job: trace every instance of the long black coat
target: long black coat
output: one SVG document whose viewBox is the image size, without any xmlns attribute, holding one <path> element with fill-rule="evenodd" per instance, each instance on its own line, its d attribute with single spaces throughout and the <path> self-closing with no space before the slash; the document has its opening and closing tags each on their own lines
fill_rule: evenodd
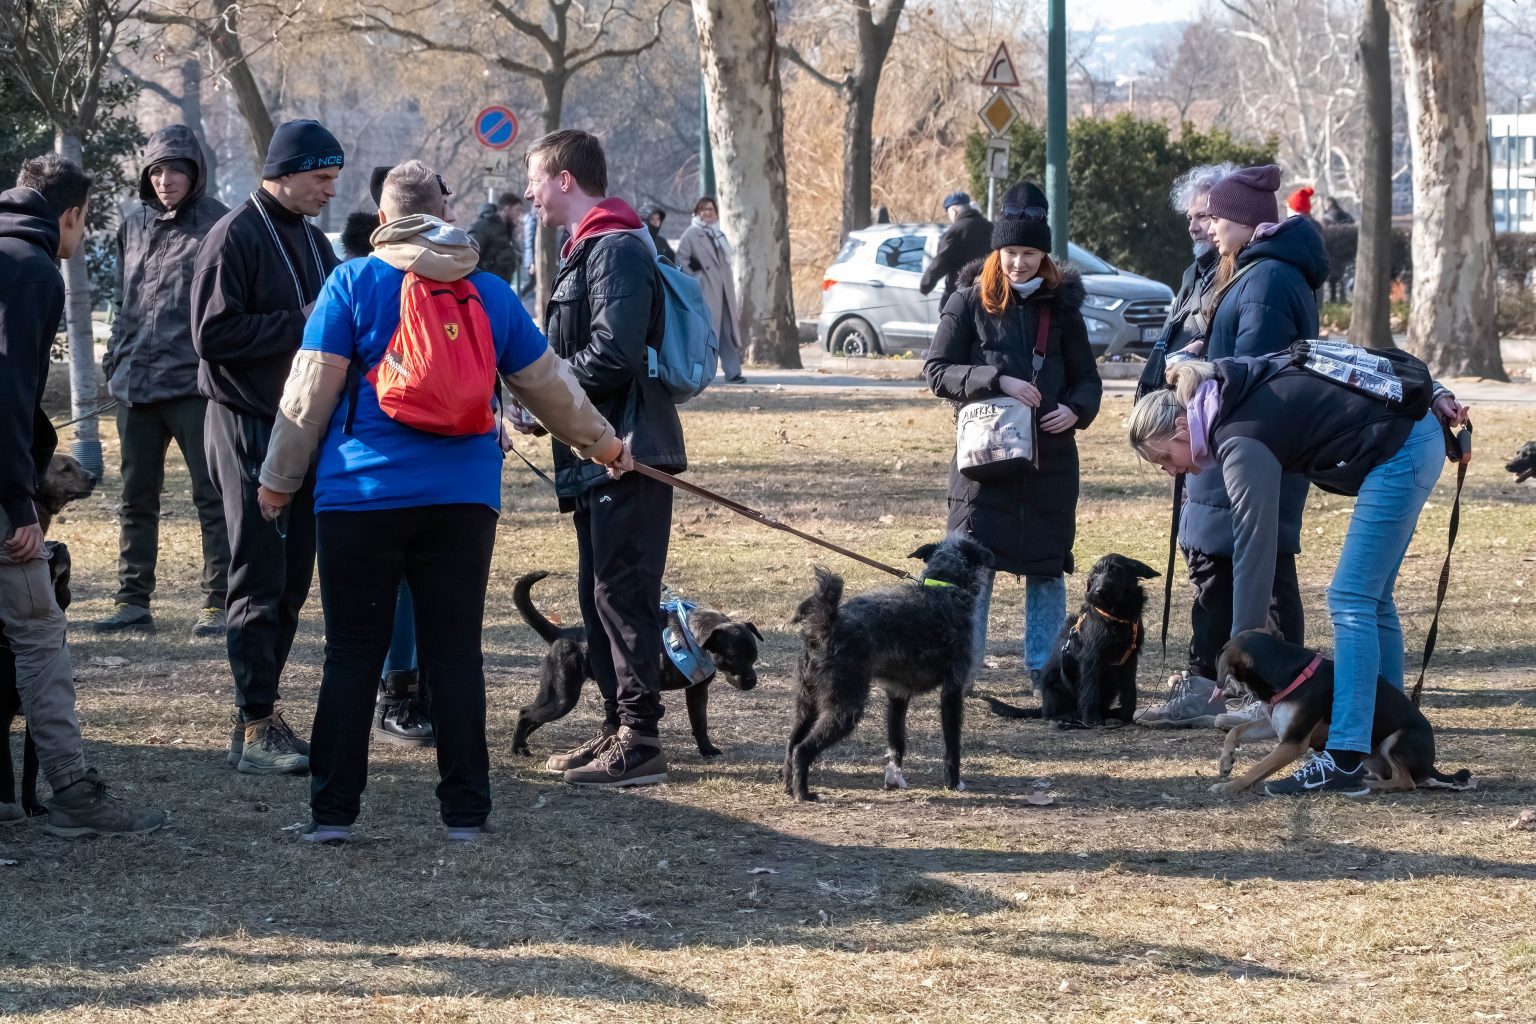
<svg viewBox="0 0 1536 1024">
<path fill-rule="evenodd" d="M 1003 374 L 1031 380 L 1033 352 L 1041 308 L 1050 304 L 1051 318 L 1045 360 L 1036 384 L 1041 392 L 1040 417 L 1065 404 L 1079 415 L 1074 430 L 1059 434 L 1040 432 L 1040 469 L 1025 469 L 1013 478 L 980 483 L 961 476 L 951 461 L 948 501 L 948 530 L 970 536 L 993 552 L 998 572 L 1052 576 L 1072 571 L 1079 469 L 1075 432 L 1089 427 L 1099 411 L 1102 386 L 1080 311 L 1085 293 L 1079 274 L 1068 269 L 1058 289 L 1043 288 L 997 318 L 984 312 L 974 283 L 982 263 L 978 260 L 961 272 L 959 287 L 944 308 L 936 335 L 925 364 L 925 375 L 934 394 L 958 404 L 1002 395 L 997 379 Z"/>
</svg>

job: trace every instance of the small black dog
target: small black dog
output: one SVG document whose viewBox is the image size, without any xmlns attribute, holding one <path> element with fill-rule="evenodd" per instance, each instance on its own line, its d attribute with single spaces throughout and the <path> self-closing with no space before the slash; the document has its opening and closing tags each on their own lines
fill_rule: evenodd
<svg viewBox="0 0 1536 1024">
<path fill-rule="evenodd" d="M 1516 482 L 1522 483 L 1536 475 L 1536 441 L 1528 441 L 1521 448 L 1514 458 L 1506 464 L 1506 471 L 1516 474 Z"/>
<path fill-rule="evenodd" d="M 992 711 L 1007 718 L 1049 719 L 1059 728 L 1089 728 L 1102 726 L 1107 721 L 1131 722 L 1136 708 L 1136 673 L 1144 632 L 1142 618 L 1146 595 L 1140 581 L 1158 577 L 1160 573 L 1140 561 L 1117 554 L 1107 554 L 1096 562 L 1089 573 L 1086 600 L 1076 617 L 1065 624 L 1057 648 L 1041 676 L 1042 701 L 1039 708 L 1021 708 L 982 694 Z"/>
<path fill-rule="evenodd" d="M 805 647 L 799 663 L 795 721 L 787 747 L 783 779 L 787 794 L 800 801 L 817 799 L 808 787 L 808 769 L 820 753 L 850 734 L 862 717 L 875 679 L 887 693 L 888 762 L 885 771 L 886 788 L 907 788 L 901 768 L 906 746 L 906 720 L 909 703 L 916 695 L 938 690 L 945 750 L 946 788 L 964 789 L 960 776 L 960 738 L 964 697 L 973 675 L 973 620 L 982 571 L 993 565 L 991 552 L 964 537 L 952 537 L 939 544 L 926 544 L 910 555 L 926 562 L 921 582 L 877 591 L 842 603 L 843 579 L 825 568 L 816 568 L 816 591 L 802 602 L 792 621 L 800 625 Z"/>
<path fill-rule="evenodd" d="M 1288 642 L 1264 630 L 1248 630 L 1226 643 L 1217 666 L 1221 679 L 1231 679 L 1249 693 L 1270 705 L 1268 718 L 1279 740 L 1275 748 L 1240 778 L 1212 786 L 1210 791 L 1232 796 L 1242 792 L 1295 761 L 1309 749 L 1325 748 L 1334 695 L 1334 663 L 1306 648 Z M 1466 768 L 1447 776 L 1436 768 L 1434 731 L 1427 719 L 1399 688 L 1378 676 L 1372 735 L 1372 754 L 1366 758 L 1366 785 L 1373 790 L 1411 790 L 1419 786 L 1463 790 L 1477 786 Z M 1231 730 L 1224 744 L 1220 774 L 1228 776 L 1243 733 L 1258 722 L 1252 722 Z"/>
<path fill-rule="evenodd" d="M 752 622 L 737 622 L 717 611 L 697 607 L 688 614 L 687 628 L 714 663 L 715 673 L 696 684 L 683 674 L 664 651 L 662 658 L 662 691 L 683 689 L 691 728 L 701 756 L 714 757 L 723 753 L 709 741 L 707 710 L 709 685 L 715 675 L 722 675 L 736 690 L 752 690 L 757 684 L 756 664 L 761 633 Z M 519 710 L 513 744 L 514 753 L 529 755 L 528 736 L 539 727 L 562 718 L 574 708 L 586 679 L 591 678 L 583 627 L 559 627 L 538 611 L 531 599 L 532 586 L 549 575 L 543 571 L 523 575 L 514 585 L 514 602 L 525 621 L 551 646 L 543 664 L 536 698 Z"/>
<path fill-rule="evenodd" d="M 16 803 L 17 786 L 11 758 L 10 739 L 12 725 L 21 709 L 15 658 L 4 628 L 0 625 L 0 803 Z M 47 811 L 37 797 L 38 757 L 29 726 L 24 732 L 23 763 L 19 801 L 26 816 L 43 815 Z M 72 563 L 68 547 L 62 542 L 46 541 L 50 575 L 56 600 L 61 610 L 67 609 L 71 600 L 69 585 Z"/>
</svg>

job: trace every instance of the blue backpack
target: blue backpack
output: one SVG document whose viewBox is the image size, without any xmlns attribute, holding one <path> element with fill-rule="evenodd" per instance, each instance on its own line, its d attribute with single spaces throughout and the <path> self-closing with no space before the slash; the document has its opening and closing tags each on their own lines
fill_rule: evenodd
<svg viewBox="0 0 1536 1024">
<path fill-rule="evenodd" d="M 704 298 L 699 282 L 663 257 L 657 257 L 657 266 L 665 312 L 663 334 L 659 344 L 648 348 L 648 376 L 660 382 L 676 404 L 683 404 L 703 391 L 714 379 L 718 366 L 719 343 L 712 326 L 712 313 Z"/>
</svg>

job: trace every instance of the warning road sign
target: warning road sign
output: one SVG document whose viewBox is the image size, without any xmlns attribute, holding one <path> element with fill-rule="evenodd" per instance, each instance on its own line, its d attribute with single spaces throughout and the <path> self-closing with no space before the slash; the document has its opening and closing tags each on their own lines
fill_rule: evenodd
<svg viewBox="0 0 1536 1024">
<path fill-rule="evenodd" d="M 1017 72 L 1004 43 L 1000 43 L 998 48 L 992 59 L 988 64 L 980 84 L 986 87 L 1001 88 L 1017 88 L 1020 84 Z"/>
</svg>

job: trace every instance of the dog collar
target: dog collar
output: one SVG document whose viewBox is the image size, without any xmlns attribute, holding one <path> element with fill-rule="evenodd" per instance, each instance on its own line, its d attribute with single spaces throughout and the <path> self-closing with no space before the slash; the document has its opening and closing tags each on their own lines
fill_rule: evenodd
<svg viewBox="0 0 1536 1024">
<path fill-rule="evenodd" d="M 921 582 L 923 586 L 927 587 L 948 588 L 953 588 L 957 585 L 951 582 L 931 578 L 924 578 Z"/>
<path fill-rule="evenodd" d="M 1282 701 L 1305 682 L 1313 676 L 1323 660 L 1321 653 L 1315 655 L 1311 661 L 1295 680 L 1268 701 L 1268 706 L 1273 707 Z"/>
<path fill-rule="evenodd" d="M 1089 608 L 1104 619 L 1127 625 L 1134 625 L 1133 620 L 1122 618 L 1111 614 L 1096 605 L 1089 604 Z"/>
</svg>

